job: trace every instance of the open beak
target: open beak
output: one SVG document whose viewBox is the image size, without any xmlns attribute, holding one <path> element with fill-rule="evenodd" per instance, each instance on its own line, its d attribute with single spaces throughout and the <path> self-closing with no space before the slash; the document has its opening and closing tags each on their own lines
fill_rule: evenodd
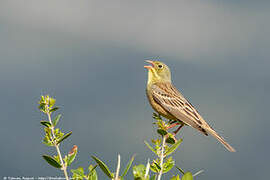
<svg viewBox="0 0 270 180">
<path fill-rule="evenodd" d="M 149 63 L 152 65 L 144 66 L 144 68 L 150 69 L 154 67 L 154 61 L 148 60 L 145 61 Z"/>
</svg>

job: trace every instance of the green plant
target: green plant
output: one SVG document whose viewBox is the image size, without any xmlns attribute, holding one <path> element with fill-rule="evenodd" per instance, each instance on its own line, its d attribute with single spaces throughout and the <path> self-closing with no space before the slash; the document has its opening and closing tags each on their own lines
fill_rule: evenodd
<svg viewBox="0 0 270 180">
<path fill-rule="evenodd" d="M 52 146 L 56 148 L 57 153 L 58 154 L 53 156 L 45 155 L 42 156 L 46 161 L 48 163 L 52 166 L 59 169 L 63 170 L 65 177 L 67 180 L 69 179 L 67 171 L 67 167 L 73 162 L 77 153 L 77 147 L 75 144 L 74 146 L 68 154 L 63 158 L 59 148 L 60 144 L 72 134 L 72 132 L 71 132 L 64 134 L 59 128 L 55 128 L 59 121 L 61 117 L 61 114 L 56 115 L 54 119 L 51 118 L 52 113 L 59 109 L 60 108 L 55 106 L 56 99 L 52 98 L 47 95 L 48 96 L 41 96 L 41 98 L 39 102 L 39 110 L 45 114 L 47 115 L 48 121 L 42 121 L 40 122 L 44 127 L 45 136 L 43 140 L 43 143 L 48 146 Z"/>
<path fill-rule="evenodd" d="M 177 140 L 172 133 L 168 132 L 168 127 L 174 122 L 168 121 L 164 121 L 159 115 L 154 113 L 152 118 L 156 119 L 154 123 L 157 127 L 158 138 L 152 140 L 152 145 L 145 141 L 146 146 L 158 157 L 147 163 L 146 166 L 142 164 L 136 165 L 132 167 L 134 180 L 161 180 L 162 175 L 169 172 L 174 166 L 183 176 L 177 175 L 172 177 L 171 180 L 193 180 L 194 176 L 202 172 L 202 170 L 193 175 L 189 172 L 184 172 L 182 169 L 175 165 L 175 161 L 172 156 L 172 153 L 176 151 L 182 142 L 182 139 Z M 48 146 L 55 147 L 57 154 L 52 156 L 43 154 L 43 157 L 48 164 L 63 171 L 66 179 L 69 180 L 67 168 L 69 167 L 74 160 L 78 151 L 78 147 L 74 145 L 67 155 L 63 156 L 60 151 L 60 144 L 72 134 L 72 132 L 67 133 L 63 133 L 60 128 L 56 128 L 61 117 L 61 114 L 56 114 L 52 120 L 52 114 L 60 108 L 55 106 L 56 100 L 48 95 L 46 96 L 41 96 L 39 103 L 39 110 L 45 114 L 48 120 L 44 120 L 40 122 L 44 127 L 45 135 L 43 139 L 43 143 Z M 120 175 L 120 170 L 121 158 L 119 154 L 115 172 L 111 172 L 107 165 L 97 157 L 93 156 L 91 157 L 97 165 L 89 165 L 88 169 L 84 171 L 83 167 L 79 167 L 76 169 L 71 169 L 73 179 L 84 180 L 82 179 L 93 180 L 98 180 L 98 176 L 96 171 L 96 167 L 100 167 L 103 173 L 111 180 L 123 180 L 131 167 L 134 160 L 134 155 L 130 160 L 121 174 Z"/>
<path fill-rule="evenodd" d="M 163 174 L 169 172 L 175 165 L 175 161 L 171 155 L 180 145 L 183 140 L 181 139 L 177 140 L 174 135 L 168 131 L 168 127 L 174 122 L 170 121 L 164 121 L 161 117 L 161 116 L 155 113 L 153 113 L 153 118 L 157 121 L 153 123 L 157 126 L 157 133 L 159 134 L 159 138 L 151 140 L 153 145 L 152 147 L 148 142 L 145 141 L 146 146 L 157 156 L 157 158 L 152 160 L 152 162 L 150 166 L 151 171 L 154 172 L 157 178 L 155 179 L 160 180 Z M 186 173 L 191 174 L 190 172 L 185 173 L 182 169 L 176 166 L 179 171 L 183 174 L 183 178 L 187 176 Z M 176 176 L 171 179 L 180 179 L 179 175 Z M 193 179 L 192 175 L 191 176 L 188 180 L 189 180 Z"/>
<path fill-rule="evenodd" d="M 72 179 L 79 180 L 87 179 L 88 180 L 98 180 L 98 176 L 95 169 L 96 169 L 97 165 L 93 166 L 94 165 L 90 165 L 88 168 L 88 172 L 85 172 L 83 168 L 84 167 L 78 167 L 77 169 L 73 169 L 70 171 L 74 174 L 73 175 Z"/>
</svg>

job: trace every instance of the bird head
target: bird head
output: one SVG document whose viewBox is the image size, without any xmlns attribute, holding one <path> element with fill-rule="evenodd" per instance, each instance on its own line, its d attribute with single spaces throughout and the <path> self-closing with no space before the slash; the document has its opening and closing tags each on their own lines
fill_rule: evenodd
<svg viewBox="0 0 270 180">
<path fill-rule="evenodd" d="M 150 65 L 144 67 L 148 69 L 148 83 L 159 82 L 171 82 L 171 73 L 169 67 L 165 64 L 163 62 L 157 61 L 146 60 L 146 62 L 150 63 Z"/>
</svg>

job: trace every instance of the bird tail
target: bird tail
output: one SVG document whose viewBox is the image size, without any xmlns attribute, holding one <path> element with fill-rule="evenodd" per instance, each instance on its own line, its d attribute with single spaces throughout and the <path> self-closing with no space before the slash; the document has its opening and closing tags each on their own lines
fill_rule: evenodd
<svg viewBox="0 0 270 180">
<path fill-rule="evenodd" d="M 225 141 L 223 137 L 222 137 L 216 132 L 211 128 L 210 127 L 207 131 L 207 132 L 217 139 L 217 140 L 225 146 L 227 150 L 229 150 L 231 152 L 235 152 L 235 149 Z"/>
</svg>

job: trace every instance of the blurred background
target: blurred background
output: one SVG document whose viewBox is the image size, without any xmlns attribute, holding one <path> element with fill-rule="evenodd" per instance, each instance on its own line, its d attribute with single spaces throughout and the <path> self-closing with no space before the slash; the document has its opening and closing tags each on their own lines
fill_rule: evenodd
<svg viewBox="0 0 270 180">
<path fill-rule="evenodd" d="M 43 132 L 39 121 L 46 118 L 38 109 L 38 101 L 41 95 L 49 94 L 57 99 L 56 104 L 61 107 L 60 112 L 64 114 L 59 123 L 64 132 L 73 131 L 73 135 L 61 147 L 63 153 L 67 153 L 74 143 L 79 147 L 77 159 L 70 168 L 85 167 L 94 163 L 89 155 L 95 155 L 106 162 L 113 171 L 116 167 L 117 153 L 121 154 L 123 166 L 128 162 L 132 155 L 136 154 L 134 164 L 146 164 L 148 158 L 154 157 L 144 144 L 144 140 L 149 141 L 156 136 L 152 116 L 153 111 L 149 105 L 145 95 L 147 72 L 143 67 L 145 64 L 144 59 L 155 57 L 165 62 L 171 69 L 175 86 L 185 95 L 209 123 L 236 148 L 237 153 L 230 153 L 212 137 L 206 137 L 189 127 L 185 127 L 178 136 L 184 139 L 180 149 L 174 155 L 177 165 L 194 173 L 202 169 L 205 171 L 195 179 L 205 180 L 214 179 L 224 180 L 229 179 L 265 179 L 269 174 L 270 165 L 269 146 L 269 122 L 270 60 L 270 22 L 270 1 L 223 0 L 133 1 L 116 0 L 112 1 L 93 0 L 83 1 L 66 0 L 52 1 L 28 0 L 24 1 L 14 0 L 0 0 L 0 92 L 1 96 L 0 107 L 1 120 L 0 133 L 0 175 L 13 177 L 24 176 L 63 176 L 62 172 L 51 167 L 42 159 L 41 155 L 55 152 L 54 148 L 48 148 L 41 143 Z M 168 179 L 178 171 L 164 175 L 164 179 Z M 105 178 L 99 169 L 100 180 Z M 128 179 L 132 179 L 130 170 Z"/>
</svg>

